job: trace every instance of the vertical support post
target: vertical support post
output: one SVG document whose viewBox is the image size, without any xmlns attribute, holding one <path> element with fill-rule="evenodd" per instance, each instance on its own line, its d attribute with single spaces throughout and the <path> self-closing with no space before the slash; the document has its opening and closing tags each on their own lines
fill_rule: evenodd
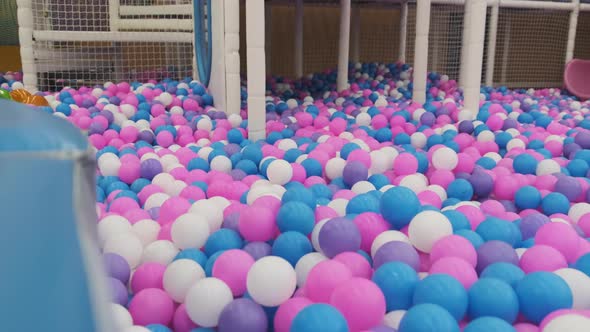
<svg viewBox="0 0 590 332">
<path fill-rule="evenodd" d="M 246 32 L 247 54 L 247 73 L 248 81 L 247 85 L 248 91 L 248 133 L 249 139 L 256 141 L 265 138 L 266 134 L 265 129 L 265 80 L 266 76 L 265 53 L 265 41 L 264 0 L 248 0 L 246 3 Z"/>
<path fill-rule="evenodd" d="M 502 63 L 501 76 L 500 81 L 502 85 L 506 84 L 508 64 L 508 61 L 510 50 L 512 19 L 511 14 L 508 14 L 504 39 L 502 59 Z"/>
<path fill-rule="evenodd" d="M 351 0 L 341 0 L 340 24 L 339 47 L 338 69 L 337 80 L 337 91 L 341 91 L 346 89 L 348 85 L 348 76 L 349 54 L 350 32 L 351 4 Z"/>
<path fill-rule="evenodd" d="M 34 57 L 33 40 L 34 21 L 33 19 L 32 0 L 18 0 L 17 3 L 18 8 L 17 11 L 17 16 L 19 28 L 18 30 L 19 34 L 20 52 L 22 64 L 23 76 L 23 83 L 26 89 L 32 93 L 37 92 L 37 69 Z"/>
<path fill-rule="evenodd" d="M 301 78 L 303 75 L 303 14 L 304 16 L 303 0 L 296 0 L 295 21 L 295 28 L 294 49 L 295 53 L 294 58 L 294 73 L 296 78 Z"/>
<path fill-rule="evenodd" d="M 401 4 L 400 19 L 400 37 L 399 54 L 398 59 L 401 63 L 405 63 L 406 59 L 407 35 L 407 31 L 408 9 L 408 2 L 404 0 Z"/>
<path fill-rule="evenodd" d="M 271 45 L 272 37 L 272 10 L 273 8 L 271 0 L 267 0 L 265 4 L 265 50 L 267 55 L 266 64 L 266 70 L 268 73 L 272 73 L 272 61 L 271 63 L 272 55 L 272 43 Z"/>
<path fill-rule="evenodd" d="M 574 54 L 575 44 L 577 25 L 580 7 L 580 0 L 571 0 L 575 7 L 570 14 L 569 28 L 565 62 L 566 64 L 573 59 Z"/>
<path fill-rule="evenodd" d="M 468 69 L 468 60 L 469 56 L 468 49 L 469 48 L 465 46 L 469 43 L 469 38 L 470 30 L 472 29 L 471 24 L 472 12 L 472 5 L 473 1 L 465 1 L 464 10 L 463 28 L 462 43 L 462 47 L 460 63 L 459 86 L 464 87 L 467 73 Z"/>
<path fill-rule="evenodd" d="M 360 61 L 360 41 L 361 29 L 360 6 L 357 5 L 352 8 L 351 25 L 351 60 L 356 63 Z"/>
<path fill-rule="evenodd" d="M 225 4 L 224 8 L 225 14 L 225 56 L 226 78 L 226 113 L 231 114 L 240 114 L 241 97 L 240 62 L 239 46 L 240 42 L 239 30 L 240 26 L 239 22 L 240 16 L 240 0 L 225 0 Z"/>
<path fill-rule="evenodd" d="M 416 28 L 415 47 L 414 58 L 413 81 L 413 101 L 423 104 L 426 100 L 427 71 L 428 59 L 428 40 L 430 25 L 430 20 L 431 0 L 417 0 L 416 19 Z"/>
<path fill-rule="evenodd" d="M 490 21 L 488 35 L 487 61 L 486 68 L 485 83 L 488 87 L 493 85 L 493 78 L 494 73 L 496 49 L 497 37 L 498 22 L 499 10 L 499 0 L 492 4 L 491 10 Z"/>
<path fill-rule="evenodd" d="M 470 111 L 475 116 L 479 110 L 480 96 L 481 77 L 485 36 L 485 32 L 487 5 L 485 0 L 472 0 L 471 16 L 471 26 L 469 33 L 468 44 L 463 46 L 468 48 L 467 71 L 465 75 L 464 96 L 464 108 Z"/>
<path fill-rule="evenodd" d="M 210 1 L 211 7 L 211 17 L 206 18 L 211 20 L 212 39 L 209 46 L 212 47 L 211 68 L 211 73 L 208 87 L 214 99 L 216 108 L 222 110 L 227 110 L 226 106 L 227 96 L 226 85 L 225 34 L 225 1 L 223 0 Z"/>
</svg>

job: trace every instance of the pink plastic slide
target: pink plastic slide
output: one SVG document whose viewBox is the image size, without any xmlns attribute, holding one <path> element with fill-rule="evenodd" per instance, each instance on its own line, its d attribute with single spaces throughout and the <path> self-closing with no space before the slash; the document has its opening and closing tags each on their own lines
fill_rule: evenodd
<svg viewBox="0 0 590 332">
<path fill-rule="evenodd" d="M 580 98 L 585 100 L 590 98 L 590 60 L 572 59 L 566 66 L 564 74 L 564 79 L 565 87 L 574 95 Z"/>
</svg>

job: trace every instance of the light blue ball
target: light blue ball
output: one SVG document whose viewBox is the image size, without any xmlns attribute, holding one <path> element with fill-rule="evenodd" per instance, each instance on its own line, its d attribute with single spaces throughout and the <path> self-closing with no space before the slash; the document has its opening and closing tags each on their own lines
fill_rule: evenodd
<svg viewBox="0 0 590 332">
<path fill-rule="evenodd" d="M 385 297 L 387 312 L 394 310 L 406 310 L 411 307 L 415 288 L 419 280 L 417 273 L 414 269 L 405 263 L 399 262 L 389 262 L 380 266 L 374 273 L 371 280 L 380 288 Z"/>
<path fill-rule="evenodd" d="M 372 194 L 366 193 L 365 194 L 355 195 L 348 203 L 346 209 L 346 214 L 358 214 L 366 212 L 370 212 L 379 213 L 380 207 L 380 203 L 378 198 Z"/>
<path fill-rule="evenodd" d="M 574 268 L 584 273 L 590 277 L 590 253 L 588 253 L 578 258 L 574 265 Z"/>
<path fill-rule="evenodd" d="M 416 286 L 413 298 L 414 305 L 427 303 L 436 304 L 444 308 L 454 317 L 456 321 L 460 321 L 466 314 L 468 305 L 468 295 L 463 285 L 456 279 L 446 274 L 432 274 L 420 281 Z"/>
<path fill-rule="evenodd" d="M 453 228 L 454 233 L 455 232 L 459 230 L 471 230 L 471 226 L 469 221 L 467 217 L 462 213 L 458 211 L 454 210 L 448 210 L 443 212 L 442 212 L 449 220 L 450 221 Z"/>
<path fill-rule="evenodd" d="M 139 193 L 143 188 L 151 183 L 151 181 L 147 179 L 143 178 L 140 178 L 136 180 L 131 184 L 130 189 L 136 193 Z"/>
<path fill-rule="evenodd" d="M 541 194 L 538 189 L 532 186 L 524 186 L 517 190 L 515 194 L 515 204 L 518 208 L 523 209 L 536 209 L 540 204 L 542 199 Z"/>
<path fill-rule="evenodd" d="M 334 307 L 328 304 L 316 303 L 318 304 L 312 304 L 306 307 L 297 314 L 293 320 L 291 325 L 290 332 L 349 332 L 349 330 L 347 322 L 343 315 Z"/>
<path fill-rule="evenodd" d="M 398 332 L 461 332 L 457 322 L 451 314 L 441 306 L 434 304 L 427 303 L 416 305 L 407 311 L 400 322 Z"/>
<path fill-rule="evenodd" d="M 456 179 L 450 183 L 447 189 L 447 194 L 449 198 L 454 198 L 458 199 L 462 201 L 466 201 L 470 200 L 473 196 L 474 192 L 473 188 L 471 184 L 468 180 L 464 179 Z"/>
<path fill-rule="evenodd" d="M 534 272 L 527 275 L 517 283 L 515 290 L 519 300 L 521 313 L 531 322 L 538 324 L 550 313 L 560 309 L 571 309 L 573 302 L 573 296 L 571 290 L 568 285 L 562 278 L 555 274 L 550 272 Z"/>
<path fill-rule="evenodd" d="M 470 322 L 465 328 L 462 332 L 516 332 L 515 328 L 504 320 L 494 317 L 481 317 Z"/>
<path fill-rule="evenodd" d="M 191 332 L 215 332 L 215 329 L 211 328 L 199 327 L 200 328 L 195 328 L 190 331 Z"/>
<path fill-rule="evenodd" d="M 587 162 L 581 159 L 574 159 L 569 162 L 567 166 L 568 171 L 570 172 L 571 176 L 578 177 L 585 177 L 588 172 L 590 168 Z"/>
<path fill-rule="evenodd" d="M 493 278 L 501 280 L 507 283 L 512 287 L 515 287 L 518 282 L 523 279 L 525 275 L 524 271 L 517 266 L 513 264 L 504 262 L 498 262 L 490 265 L 485 268 L 480 275 L 480 278 Z"/>
<path fill-rule="evenodd" d="M 163 325 L 159 324 L 151 324 L 146 326 L 147 330 L 148 329 L 152 332 L 173 332 L 169 328 Z"/>
<path fill-rule="evenodd" d="M 243 245 L 243 241 L 239 234 L 235 231 L 230 229 L 219 229 L 211 234 L 207 240 L 204 247 L 205 254 L 209 257 L 215 253 L 222 250 L 237 249 L 241 249 Z"/>
<path fill-rule="evenodd" d="M 181 251 L 175 256 L 174 260 L 183 259 L 189 259 L 194 261 L 197 263 L 204 269 L 208 260 L 206 255 L 200 250 L 195 248 L 188 248 L 190 249 L 185 249 Z"/>
<path fill-rule="evenodd" d="M 221 250 L 217 252 L 209 257 L 205 265 L 205 268 L 204 268 L 206 276 L 208 277 L 212 277 L 212 273 L 213 267 L 216 261 L 220 255 L 226 251 L 227 250 Z"/>
<path fill-rule="evenodd" d="M 474 283 L 470 288 L 468 292 L 469 299 L 468 302 L 468 315 L 473 319 L 487 316 L 496 317 L 512 324 L 517 318 L 519 311 L 519 303 L 518 298 L 511 285 L 499 279 L 491 278 L 482 278 Z"/>
<path fill-rule="evenodd" d="M 312 209 L 315 209 L 316 203 L 316 198 L 312 191 L 308 189 L 303 186 L 293 187 L 287 188 L 287 191 L 283 195 L 281 199 L 282 203 L 285 204 L 289 202 L 300 202 L 304 203 Z"/>
<path fill-rule="evenodd" d="M 525 153 L 526 154 L 520 154 L 514 158 L 513 165 L 514 170 L 518 173 L 523 174 L 536 174 L 536 170 L 538 162 L 533 156 Z"/>
<path fill-rule="evenodd" d="M 239 144 L 243 141 L 244 137 L 241 131 L 237 129 L 233 128 L 234 129 L 229 130 L 227 134 L 227 138 L 230 144 L 231 143 Z"/>
<path fill-rule="evenodd" d="M 300 232 L 289 231 L 281 234 L 273 241 L 271 254 L 285 259 L 294 267 L 301 257 L 313 251 L 313 248 L 308 238 Z"/>
<path fill-rule="evenodd" d="M 315 224 L 315 215 L 313 210 L 303 202 L 297 201 L 289 201 L 280 207 L 277 217 L 277 224 L 281 232 L 295 231 L 307 235 L 312 232 Z"/>
<path fill-rule="evenodd" d="M 317 176 L 321 177 L 323 173 L 323 169 L 321 164 L 318 160 L 311 158 L 306 158 L 301 164 L 304 168 L 308 177 L 313 176 Z"/>
<path fill-rule="evenodd" d="M 497 218 L 493 217 L 487 217 L 484 221 L 480 223 L 476 229 L 476 233 L 480 235 L 484 241 L 499 240 L 507 243 L 514 247 L 515 246 L 522 241 L 522 235 L 518 226 L 511 222 Z"/>
<path fill-rule="evenodd" d="M 545 215 L 549 216 L 558 213 L 567 214 L 569 210 L 570 203 L 566 196 L 560 193 L 554 192 L 548 194 L 542 199 L 541 206 L 543 211 Z"/>
<path fill-rule="evenodd" d="M 456 235 L 458 235 L 463 237 L 470 241 L 474 247 L 476 249 L 484 243 L 484 241 L 481 236 L 477 233 L 469 229 L 462 229 L 453 233 Z"/>
<path fill-rule="evenodd" d="M 405 187 L 399 186 L 388 190 L 382 195 L 380 207 L 381 213 L 386 221 L 387 221 L 397 229 L 400 229 L 408 225 L 411 220 L 420 210 L 420 202 L 416 194 L 411 190 Z"/>
</svg>

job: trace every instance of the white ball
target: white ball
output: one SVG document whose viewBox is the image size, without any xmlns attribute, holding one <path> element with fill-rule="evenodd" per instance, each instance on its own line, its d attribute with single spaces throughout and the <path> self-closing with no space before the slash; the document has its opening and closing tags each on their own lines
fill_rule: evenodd
<svg viewBox="0 0 590 332">
<path fill-rule="evenodd" d="M 187 259 L 178 259 L 167 266 L 163 276 L 163 286 L 165 291 L 169 294 L 172 299 L 178 303 L 184 303 L 187 294 L 190 288 L 198 281 L 205 278 L 205 272 L 201 266 L 193 260 Z"/>
<path fill-rule="evenodd" d="M 367 181 L 359 181 L 352 186 L 351 191 L 352 191 L 357 194 L 361 194 L 376 190 L 375 186 L 371 183 Z"/>
<path fill-rule="evenodd" d="M 399 329 L 399 327 L 400 323 L 406 312 L 406 310 L 393 310 L 395 311 L 388 312 L 385 316 L 383 322 L 383 324 L 394 329 Z"/>
<path fill-rule="evenodd" d="M 222 311 L 229 303 L 233 301 L 233 296 L 230 288 L 222 280 L 215 278 L 205 278 L 196 282 L 189 290 L 186 296 L 185 304 L 187 313 L 190 319 L 195 323 L 203 327 L 214 327 L 218 325 L 219 318 Z"/>
<path fill-rule="evenodd" d="M 223 211 L 220 207 L 215 204 L 212 204 L 210 200 L 201 200 L 194 203 L 189 210 L 189 213 L 195 214 L 200 216 L 206 219 L 209 226 L 210 234 L 221 228 L 223 221 Z"/>
<path fill-rule="evenodd" d="M 323 219 L 314 225 L 311 236 L 311 240 L 313 248 L 319 253 L 323 253 L 320 246 L 319 241 L 319 234 L 321 230 L 321 228 L 331 219 Z"/>
<path fill-rule="evenodd" d="M 493 132 L 489 130 L 484 130 L 477 135 L 477 141 L 482 142 L 486 142 L 493 141 L 495 140 L 495 136 Z"/>
<path fill-rule="evenodd" d="M 213 126 L 211 119 L 207 117 L 202 117 L 197 123 L 197 129 L 208 131 L 211 131 Z"/>
<path fill-rule="evenodd" d="M 297 100 L 293 99 L 290 99 L 286 102 L 289 109 L 293 109 L 297 107 L 298 105 L 298 104 Z"/>
<path fill-rule="evenodd" d="M 405 187 L 409 188 L 417 194 L 425 190 L 428 186 L 428 180 L 423 174 L 419 173 L 414 174 L 406 175 L 401 180 L 399 185 Z"/>
<path fill-rule="evenodd" d="M 537 176 L 546 175 L 557 173 L 561 172 L 561 168 L 559 164 L 555 161 L 551 159 L 545 159 L 540 162 L 539 162 L 537 166 L 536 171 Z"/>
<path fill-rule="evenodd" d="M 170 110 L 170 114 L 175 115 L 183 115 L 184 113 L 184 109 L 183 111 L 182 107 L 177 106 L 173 106 Z"/>
<path fill-rule="evenodd" d="M 135 115 L 136 111 L 135 107 L 132 105 L 128 104 L 124 104 L 120 106 L 121 113 L 122 112 L 128 119 L 133 117 Z"/>
<path fill-rule="evenodd" d="M 344 168 L 346 164 L 345 160 L 339 157 L 335 158 L 333 158 L 327 161 L 325 168 L 325 172 L 327 177 L 332 180 L 333 179 L 340 177 L 342 177 Z"/>
<path fill-rule="evenodd" d="M 398 241 L 403 242 L 410 244 L 409 238 L 403 233 L 399 231 L 394 230 L 390 230 L 381 233 L 374 239 L 371 245 L 371 256 L 374 257 L 379 248 L 386 243 L 394 241 Z"/>
<path fill-rule="evenodd" d="M 253 300 L 258 303 L 264 306 L 277 306 L 290 298 L 295 290 L 297 283 L 296 273 L 290 263 L 284 259 L 276 256 L 267 256 L 260 259 L 253 264 L 247 275 L 247 289 Z"/>
<path fill-rule="evenodd" d="M 229 200 L 224 197 L 219 196 L 215 196 L 208 199 L 209 202 L 217 206 L 217 208 L 221 210 L 222 211 L 226 209 L 231 203 Z"/>
<path fill-rule="evenodd" d="M 518 139 L 514 138 L 516 139 L 511 139 L 507 144 L 506 149 L 509 151 L 515 148 L 526 148 L 526 144 L 520 139 Z"/>
<path fill-rule="evenodd" d="M 193 213 L 189 213 L 179 216 L 173 223 L 171 229 L 171 234 L 172 240 L 175 246 L 180 249 L 195 248 L 200 248 L 204 246 L 210 234 L 209 225 L 206 218 Z"/>
<path fill-rule="evenodd" d="M 515 250 L 519 259 L 522 257 L 527 250 L 527 248 L 516 248 Z"/>
<path fill-rule="evenodd" d="M 175 247 L 173 243 L 167 240 L 158 240 L 153 242 L 146 246 L 143 252 L 142 259 L 142 263 L 146 263 L 151 262 L 159 263 L 164 265 L 168 265 L 175 257 L 178 254 L 179 250 Z"/>
<path fill-rule="evenodd" d="M 114 303 L 110 303 L 111 316 L 115 330 L 116 331 L 121 331 L 127 329 L 133 325 L 133 320 L 131 315 L 127 309 L 119 304 Z"/>
<path fill-rule="evenodd" d="M 147 328 L 142 326 L 136 325 L 129 327 L 122 331 L 123 332 L 149 332 L 151 331 Z"/>
<path fill-rule="evenodd" d="M 578 270 L 570 268 L 563 268 L 553 272 L 562 278 L 568 285 L 571 290 L 573 297 L 573 309 L 577 309 L 584 310 L 590 309 L 590 277 L 584 273 Z"/>
<path fill-rule="evenodd" d="M 416 148 L 418 149 L 422 149 L 426 144 L 427 142 L 427 138 L 424 133 L 420 132 L 416 132 L 412 134 L 410 138 L 411 140 L 411 145 Z"/>
<path fill-rule="evenodd" d="M 452 225 L 446 216 L 439 212 L 435 211 L 424 211 L 417 214 L 410 222 L 408 230 L 409 239 L 413 246 L 425 253 L 430 253 L 432 247 L 437 240 L 448 235 L 452 235 L 453 233 Z"/>
<path fill-rule="evenodd" d="M 108 152 L 103 154 L 99 157 L 97 161 L 98 167 L 100 171 L 103 176 L 117 176 L 119 172 L 121 166 L 121 162 L 117 156 L 112 153 Z"/>
<path fill-rule="evenodd" d="M 312 268 L 322 261 L 329 259 L 320 252 L 311 252 L 301 257 L 298 261 L 295 266 L 295 270 L 297 279 L 297 287 L 303 287 L 308 275 Z"/>
<path fill-rule="evenodd" d="M 222 155 L 218 155 L 211 160 L 211 164 L 210 165 L 211 169 L 217 171 L 225 173 L 229 173 L 232 169 L 232 164 L 231 160 L 227 157 Z"/>
<path fill-rule="evenodd" d="M 339 216 L 345 216 L 346 214 L 346 208 L 348 204 L 349 201 L 343 198 L 338 198 L 333 200 L 328 203 L 328 207 L 332 208 L 333 209 L 337 212 Z"/>
<path fill-rule="evenodd" d="M 388 170 L 390 164 L 390 160 L 388 160 L 388 155 L 384 152 L 379 150 L 375 150 L 370 152 L 371 162 L 370 170 L 369 170 L 371 174 L 381 174 Z"/>
<path fill-rule="evenodd" d="M 563 315 L 560 315 L 551 320 L 544 328 L 542 332 L 585 332 L 590 331 L 590 319 L 584 316 L 577 314 L 567 314 Z"/>
<path fill-rule="evenodd" d="M 149 210 L 155 207 L 161 207 L 164 202 L 170 198 L 171 197 L 167 194 L 163 193 L 155 193 L 148 197 L 148 198 L 144 204 L 144 208 L 145 210 Z"/>
<path fill-rule="evenodd" d="M 138 266 L 141 260 L 142 255 L 143 251 L 143 245 L 136 235 L 130 232 L 114 235 L 109 237 L 105 243 L 104 249 L 104 253 L 114 253 L 119 255 L 124 258 L 132 269 Z"/>
<path fill-rule="evenodd" d="M 356 119 L 355 120 L 357 125 L 362 126 L 369 126 L 371 123 L 371 116 L 367 113 L 359 113 L 356 117 Z"/>
<path fill-rule="evenodd" d="M 379 189 L 379 191 L 383 193 L 390 189 L 395 187 L 394 185 L 388 184 Z"/>
<path fill-rule="evenodd" d="M 441 147 L 434 152 L 432 156 L 432 163 L 434 167 L 439 170 L 447 170 L 452 171 L 457 167 L 458 163 L 458 156 L 456 152 L 450 148 L 446 147 Z"/>
<path fill-rule="evenodd" d="M 172 95 L 171 94 L 167 92 L 163 92 L 157 97 L 160 102 L 165 106 L 169 106 L 172 103 L 173 99 Z"/>
<path fill-rule="evenodd" d="M 98 224 L 97 228 L 98 230 L 98 234 L 99 244 L 102 249 L 107 239 L 111 236 L 117 235 L 122 233 L 131 232 L 132 226 L 130 222 L 125 218 L 121 216 L 117 215 L 109 215 L 101 220 Z"/>
<path fill-rule="evenodd" d="M 167 173 L 158 173 L 152 180 L 152 184 L 156 185 L 162 188 L 162 189 L 167 186 L 171 184 L 175 181 L 175 179 L 171 174 Z M 172 160 L 168 158 L 161 158 L 160 161 L 163 165 L 172 162 Z M 174 161 L 177 163 L 178 161 L 179 160 Z"/>
<path fill-rule="evenodd" d="M 139 221 L 132 225 L 132 230 L 134 234 L 138 237 L 144 246 L 146 246 L 151 243 L 157 240 L 159 233 L 161 228 L 158 222 L 150 219 L 145 219 Z"/>
<path fill-rule="evenodd" d="M 243 121 L 241 116 L 237 114 L 231 114 L 228 116 L 228 120 L 229 122 L 232 126 L 234 128 L 238 127 L 242 122 Z"/>
<path fill-rule="evenodd" d="M 419 108 L 415 110 L 412 116 L 414 121 L 419 121 L 421 117 L 425 112 L 426 114 L 426 110 L 422 108 Z"/>
<path fill-rule="evenodd" d="M 270 182 L 274 184 L 284 185 L 290 181 L 293 175 L 293 170 L 291 166 L 288 161 L 282 160 L 277 160 L 279 159 L 271 161 L 267 169 L 267 177 Z"/>
<path fill-rule="evenodd" d="M 590 213 L 590 204 L 586 203 L 577 203 L 573 205 L 572 206 L 568 213 L 568 215 L 572 220 L 576 224 L 584 214 Z"/>
</svg>

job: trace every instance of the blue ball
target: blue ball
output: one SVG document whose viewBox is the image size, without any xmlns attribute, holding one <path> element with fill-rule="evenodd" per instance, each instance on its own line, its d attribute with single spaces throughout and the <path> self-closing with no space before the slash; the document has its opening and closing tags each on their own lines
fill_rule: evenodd
<svg viewBox="0 0 590 332">
<path fill-rule="evenodd" d="M 507 243 L 514 247 L 515 246 L 522 241 L 522 236 L 519 227 L 515 223 L 493 217 L 487 217 L 484 221 L 480 223 L 476 229 L 476 233 L 480 235 L 484 241 L 499 240 Z"/>
<path fill-rule="evenodd" d="M 427 303 L 414 306 L 407 311 L 400 322 L 399 328 L 399 332 L 460 332 L 459 325 L 453 316 L 441 306 L 434 304 Z"/>
<path fill-rule="evenodd" d="M 294 267 L 301 257 L 313 251 L 313 248 L 308 238 L 300 232 L 288 231 L 279 235 L 273 242 L 271 251 L 272 255 L 280 257 L 288 261 Z"/>
<path fill-rule="evenodd" d="M 300 150 L 296 148 L 293 148 L 286 151 L 283 157 L 285 160 L 291 163 L 294 163 L 297 159 L 297 158 L 303 154 L 304 153 Z M 305 166 L 303 166 L 304 168 L 305 170 Z"/>
<path fill-rule="evenodd" d="M 496 279 L 501 280 L 507 283 L 512 287 L 515 287 L 519 281 L 523 279 L 525 275 L 524 271 L 517 266 L 513 264 L 504 262 L 499 262 L 488 265 L 480 274 L 480 278 L 492 278 Z"/>
<path fill-rule="evenodd" d="M 188 171 L 197 170 L 202 170 L 206 172 L 208 172 L 210 169 L 209 163 L 204 159 L 197 157 L 192 159 L 191 159 L 187 165 L 187 169 Z"/>
<path fill-rule="evenodd" d="M 312 158 L 306 158 L 301 164 L 304 168 L 308 177 L 313 176 L 317 176 L 321 177 L 323 173 L 322 174 L 323 171 L 321 163 L 317 160 Z"/>
<path fill-rule="evenodd" d="M 458 199 L 462 201 L 470 201 L 473 196 L 474 192 L 473 188 L 471 184 L 468 180 L 464 179 L 456 179 L 450 183 L 447 189 L 447 194 L 449 198 L 454 198 Z"/>
<path fill-rule="evenodd" d="M 413 298 L 413 305 L 428 303 L 436 304 L 444 308 L 459 322 L 466 314 L 468 305 L 468 295 L 463 285 L 456 279 L 446 274 L 432 274 L 420 281 L 416 286 Z"/>
<path fill-rule="evenodd" d="M 208 277 L 212 277 L 212 273 L 213 267 L 216 261 L 220 255 L 226 251 L 227 250 L 221 250 L 217 252 L 209 257 L 205 265 L 204 270 L 207 278 Z"/>
<path fill-rule="evenodd" d="M 360 146 L 355 143 L 347 143 L 343 145 L 340 151 L 340 157 L 346 160 L 351 152 L 355 150 L 360 149 Z"/>
<path fill-rule="evenodd" d="M 523 209 L 536 209 L 540 204 L 542 199 L 541 194 L 538 189 L 532 186 L 524 186 L 517 190 L 515 194 L 515 204 L 518 208 Z"/>
<path fill-rule="evenodd" d="M 512 325 L 501 319 L 494 317 L 482 317 L 476 319 L 472 321 L 464 328 L 463 332 L 516 332 L 516 329 Z"/>
<path fill-rule="evenodd" d="M 521 313 L 531 322 L 538 324 L 550 313 L 560 309 L 571 309 L 573 302 L 573 296 L 571 290 L 568 285 L 562 278 L 555 274 L 550 272 L 534 272 L 527 275 L 517 283 L 515 290 L 519 300 Z"/>
<path fill-rule="evenodd" d="M 301 233 L 307 235 L 312 232 L 315 224 L 315 215 L 313 210 L 309 206 L 302 202 L 296 201 L 289 201 L 280 207 L 277 217 L 277 225 L 282 233 L 283 232 L 292 231 Z"/>
<path fill-rule="evenodd" d="M 400 262 L 389 262 L 380 266 L 374 273 L 371 280 L 380 288 L 385 297 L 387 312 L 394 310 L 408 310 L 412 305 L 414 290 L 420 279 L 419 278 L 416 271 L 407 264 Z"/>
<path fill-rule="evenodd" d="M 585 177 L 588 172 L 590 168 L 587 162 L 583 160 L 579 159 L 574 159 L 568 163 L 567 168 L 570 173 L 571 176 L 578 177 Z"/>
<path fill-rule="evenodd" d="M 578 270 L 584 273 L 590 277 L 590 253 L 588 253 L 578 258 L 573 267 Z"/>
<path fill-rule="evenodd" d="M 246 159 L 245 159 L 238 161 L 234 168 L 239 169 L 243 171 L 248 175 L 253 175 L 258 173 L 258 168 L 254 162 L 250 160 Z"/>
<path fill-rule="evenodd" d="M 343 315 L 334 307 L 328 304 L 316 303 L 318 304 L 312 304 L 306 307 L 297 314 L 293 320 L 290 330 L 292 332 L 349 332 L 349 330 L 347 322 Z"/>
<path fill-rule="evenodd" d="M 373 174 L 368 178 L 368 182 L 369 182 L 374 185 L 376 189 L 380 189 L 384 186 L 390 184 L 390 182 L 386 175 L 380 174 Z"/>
<path fill-rule="evenodd" d="M 462 230 L 455 231 L 454 234 L 465 238 L 471 242 L 475 249 L 476 249 L 484 243 L 484 241 L 480 235 L 470 229 L 460 229 Z"/>
<path fill-rule="evenodd" d="M 569 210 L 570 206 L 569 201 L 565 195 L 555 192 L 553 192 L 548 194 L 542 199 L 541 204 L 542 209 L 545 215 L 549 216 L 558 213 L 567 214 Z"/>
<path fill-rule="evenodd" d="M 361 194 L 353 197 L 348 203 L 346 207 L 346 214 L 358 214 L 366 212 L 372 212 L 379 213 L 380 209 L 380 203 L 379 198 L 369 193 L 364 193 L 366 194 Z"/>
<path fill-rule="evenodd" d="M 452 225 L 454 233 L 455 232 L 459 230 L 471 230 L 471 226 L 469 221 L 467 217 L 462 213 L 458 211 L 454 210 L 449 210 L 442 212 L 449 220 Z"/>
<path fill-rule="evenodd" d="M 245 159 L 247 159 L 253 161 L 258 166 L 263 157 L 263 154 L 261 149 L 258 145 L 250 144 L 245 147 L 242 152 L 244 160 Z"/>
<path fill-rule="evenodd" d="M 163 325 L 159 324 L 151 324 L 146 326 L 146 328 L 152 332 L 173 332 L 169 328 Z"/>
<path fill-rule="evenodd" d="M 188 248 L 190 249 L 185 249 L 181 251 L 175 256 L 174 260 L 183 259 L 187 259 L 195 261 L 197 263 L 204 269 L 206 265 L 208 259 L 206 255 L 201 250 L 194 248 Z"/>
<path fill-rule="evenodd" d="M 244 137 L 241 131 L 237 129 L 233 128 L 234 129 L 229 130 L 227 134 L 227 138 L 230 144 L 231 143 L 239 144 L 243 141 Z"/>
<path fill-rule="evenodd" d="M 469 289 L 468 294 L 469 298 L 468 303 L 468 314 L 470 318 L 474 319 L 486 316 L 496 317 L 512 324 L 517 318 L 519 311 L 519 300 L 514 290 L 511 285 L 499 279 L 491 278 L 482 278 L 474 283 Z"/>
<path fill-rule="evenodd" d="M 308 189 L 301 185 L 296 187 L 288 188 L 287 190 L 283 195 L 281 199 L 282 203 L 285 204 L 289 202 L 301 202 L 305 204 L 311 208 L 311 209 L 315 209 L 316 203 L 316 198 L 312 190 Z"/>
<path fill-rule="evenodd" d="M 200 328 L 195 328 L 190 331 L 191 332 L 215 332 L 215 329 L 211 328 L 199 327 Z"/>
<path fill-rule="evenodd" d="M 532 155 L 524 153 L 525 154 L 520 154 L 514 158 L 513 165 L 514 170 L 518 173 L 525 174 L 536 174 L 536 170 L 538 162 Z"/>
<path fill-rule="evenodd" d="M 204 248 L 205 254 L 209 257 L 215 253 L 222 250 L 237 249 L 242 248 L 243 244 L 243 240 L 237 232 L 233 230 L 224 228 L 213 232 L 207 240 Z"/>
<path fill-rule="evenodd" d="M 381 213 L 386 221 L 393 225 L 396 229 L 400 229 L 408 225 L 411 220 L 420 210 L 420 202 L 416 194 L 411 190 L 405 187 L 399 186 L 387 190 L 382 196 L 381 200 L 380 209 Z"/>
<path fill-rule="evenodd" d="M 96 188 L 96 200 L 99 202 L 104 202 L 105 198 L 106 200 L 106 195 L 103 189 L 98 186 Z"/>
</svg>

